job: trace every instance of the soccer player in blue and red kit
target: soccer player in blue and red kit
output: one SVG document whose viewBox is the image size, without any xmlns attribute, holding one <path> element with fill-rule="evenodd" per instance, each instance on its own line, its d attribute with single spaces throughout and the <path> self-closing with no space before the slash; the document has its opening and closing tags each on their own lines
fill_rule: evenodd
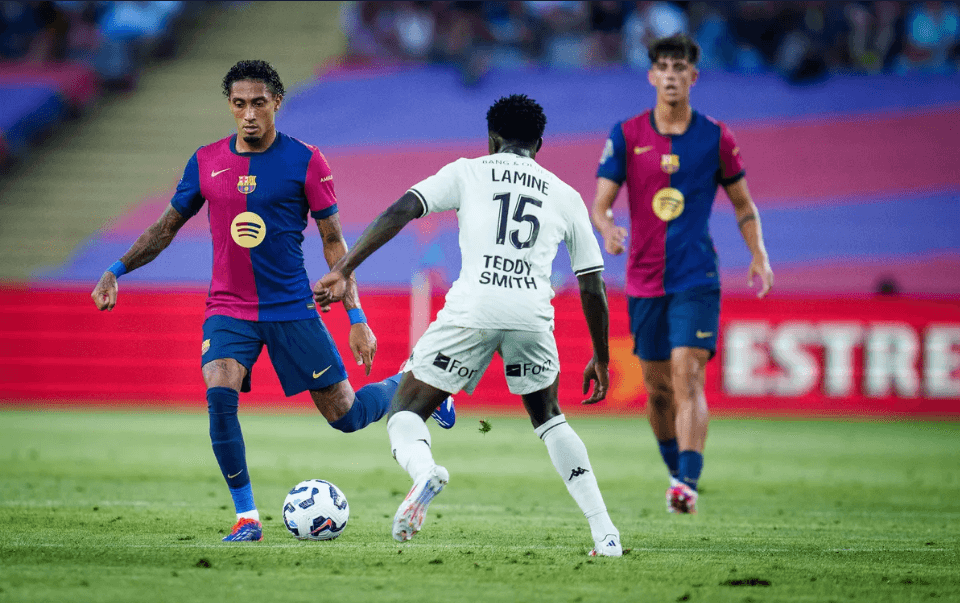
<svg viewBox="0 0 960 603">
<path fill-rule="evenodd" d="M 322 236 L 325 260 L 332 267 L 348 250 L 341 231 L 331 171 L 319 149 L 276 131 L 275 116 L 283 101 L 284 87 L 276 71 L 265 61 L 239 61 L 226 75 L 222 83 L 239 133 L 200 148 L 188 162 L 174 196 L 160 219 L 142 234 L 124 256 L 104 273 L 91 295 L 99 310 L 112 310 L 117 301 L 118 277 L 151 261 L 168 246 L 183 224 L 207 205 L 214 252 L 213 273 L 207 301 L 202 344 L 202 374 L 206 385 L 212 447 L 235 504 L 238 520 L 225 541 L 261 541 L 262 527 L 254 501 L 237 411 L 240 392 L 250 391 L 252 367 L 265 345 L 287 397 L 308 390 L 319 411 L 332 427 L 350 433 L 382 418 L 387 411 L 401 375 L 353 391 L 336 346 L 319 317 L 304 265 L 302 244 L 309 214 L 316 222 Z M 351 322 L 349 344 L 355 358 L 369 372 L 376 352 L 377 342 L 362 313 L 355 278 L 343 303 Z M 456 418 L 450 403 L 442 405 L 437 420 L 447 428 Z"/>
<path fill-rule="evenodd" d="M 743 162 L 733 135 L 725 125 L 690 108 L 690 88 L 696 81 L 700 48 L 688 35 L 680 34 L 654 41 L 649 48 L 651 64 L 647 79 L 656 90 L 656 107 L 616 124 L 606 142 L 597 172 L 597 191 L 591 215 L 609 254 L 623 253 L 628 230 L 614 223 L 612 207 L 621 186 L 627 184 L 630 221 L 629 251 L 626 280 L 630 323 L 648 397 L 649 419 L 672 480 L 666 495 L 669 512 L 695 513 L 709 415 L 704 392 L 705 366 L 715 353 L 719 323 L 720 295 L 717 256 L 707 225 L 717 188 L 722 185 L 734 208 L 740 231 L 752 254 L 747 280 L 752 287 L 754 275 L 762 281 L 757 297 L 765 297 L 773 284 L 773 275 L 763 241 L 758 212 L 747 188 Z"/>
</svg>

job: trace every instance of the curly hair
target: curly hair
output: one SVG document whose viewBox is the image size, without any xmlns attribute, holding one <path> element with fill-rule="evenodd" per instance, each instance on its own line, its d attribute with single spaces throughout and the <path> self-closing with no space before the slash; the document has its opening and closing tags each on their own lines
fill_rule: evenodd
<svg viewBox="0 0 960 603">
<path fill-rule="evenodd" d="M 543 109 L 537 102 L 523 94 L 515 94 L 498 99 L 487 112 L 488 131 L 496 134 L 505 140 L 529 144 L 534 144 L 541 138 L 544 132 L 547 120 Z"/>
<path fill-rule="evenodd" d="M 648 49 L 648 56 L 652 64 L 656 63 L 659 58 L 666 57 L 677 59 L 685 59 L 690 63 L 695 65 L 698 61 L 700 57 L 700 48 L 696 41 L 688 35 L 683 33 L 678 33 L 673 35 L 655 40 L 650 45 Z"/>
<path fill-rule="evenodd" d="M 232 83 L 243 80 L 254 80 L 263 82 L 275 97 L 283 96 L 285 91 L 278 73 L 268 62 L 260 60 L 243 60 L 236 63 L 225 75 L 222 83 L 224 95 L 229 98 L 231 91 Z"/>
</svg>

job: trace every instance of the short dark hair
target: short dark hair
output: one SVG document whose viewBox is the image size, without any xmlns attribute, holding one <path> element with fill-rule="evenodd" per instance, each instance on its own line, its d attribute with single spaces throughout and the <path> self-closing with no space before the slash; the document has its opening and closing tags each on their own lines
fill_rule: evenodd
<svg viewBox="0 0 960 603">
<path fill-rule="evenodd" d="M 523 94 L 514 94 L 499 99 L 491 106 L 487 113 L 488 131 L 496 134 L 505 140 L 529 144 L 535 144 L 543 135 L 547 121 L 543 109 L 537 102 Z"/>
<path fill-rule="evenodd" d="M 254 80 L 263 82 L 274 96 L 278 97 L 284 95 L 285 90 L 278 73 L 268 62 L 260 60 L 241 60 L 230 69 L 224 77 L 222 82 L 224 95 L 229 98 L 231 91 L 232 83 L 243 80 Z"/>
<path fill-rule="evenodd" d="M 673 35 L 655 40 L 651 43 L 648 49 L 648 56 L 652 64 L 656 63 L 660 57 L 686 60 L 692 64 L 696 64 L 699 60 L 701 49 L 695 40 L 685 33 L 678 33 Z"/>
</svg>

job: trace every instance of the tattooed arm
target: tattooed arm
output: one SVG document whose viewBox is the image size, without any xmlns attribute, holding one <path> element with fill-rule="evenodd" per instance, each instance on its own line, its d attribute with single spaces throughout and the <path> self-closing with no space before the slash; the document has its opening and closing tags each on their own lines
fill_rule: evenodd
<svg viewBox="0 0 960 603">
<path fill-rule="evenodd" d="M 377 340 L 362 314 L 356 278 L 352 273 L 346 283 L 346 291 L 342 298 L 343 306 L 351 316 L 351 326 L 349 344 L 357 364 L 363 364 L 367 375 L 369 375 L 377 348 Z M 323 241 L 324 257 L 330 269 L 348 253 L 348 247 L 343 237 L 338 213 L 316 221 Z M 329 309 L 329 303 L 318 302 L 324 312 Z M 314 288 L 315 295 L 322 289 L 319 281 Z"/>
<path fill-rule="evenodd" d="M 156 222 L 145 230 L 120 260 L 125 269 L 124 272 L 128 272 L 147 264 L 157 257 L 170 243 L 188 218 L 183 217 L 172 205 L 168 205 L 167 209 Z M 107 270 L 101 277 L 91 295 L 95 304 L 99 310 L 112 310 L 116 304 L 118 292 L 117 275 L 111 270 Z"/>
<path fill-rule="evenodd" d="M 733 205 L 739 229 L 752 255 L 752 259 L 748 273 L 748 285 L 753 287 L 753 279 L 756 274 L 761 280 L 761 287 L 756 297 L 762 298 L 767 294 L 773 285 L 773 273 L 769 263 L 769 259 L 765 248 L 758 211 L 750 195 L 745 178 L 741 178 L 735 182 L 724 187 L 728 197 Z"/>
</svg>

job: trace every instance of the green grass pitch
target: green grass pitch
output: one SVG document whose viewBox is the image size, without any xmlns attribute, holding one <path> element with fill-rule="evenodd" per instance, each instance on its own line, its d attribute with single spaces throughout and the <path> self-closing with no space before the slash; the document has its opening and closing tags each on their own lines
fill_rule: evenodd
<svg viewBox="0 0 960 603">
<path fill-rule="evenodd" d="M 20 411 L 0 411 L 0 602 L 147 601 L 632 601 L 841 602 L 960 601 L 960 424 L 947 422 L 716 420 L 711 424 L 698 516 L 665 514 L 663 496 L 668 481 L 644 417 L 572 418 L 570 422 L 584 440 L 610 512 L 629 551 L 622 559 L 592 559 L 588 527 L 552 466 L 545 449 L 524 418 L 489 416 L 491 432 L 480 434 L 478 416 L 463 416 L 450 432 L 431 426 L 435 457 L 451 471 L 450 485 L 432 504 L 423 531 L 411 542 L 400 545 L 389 537 L 393 512 L 411 484 L 392 458 L 382 422 L 354 435 L 335 432 L 316 414 L 245 414 L 241 415 L 256 499 L 266 526 L 264 542 L 230 544 L 219 541 L 235 520 L 232 505 L 210 449 L 205 413 Z M 283 527 L 279 508 L 288 488 L 306 478 L 326 478 L 344 489 L 352 508 L 344 535 L 332 542 L 298 542 Z"/>
</svg>

